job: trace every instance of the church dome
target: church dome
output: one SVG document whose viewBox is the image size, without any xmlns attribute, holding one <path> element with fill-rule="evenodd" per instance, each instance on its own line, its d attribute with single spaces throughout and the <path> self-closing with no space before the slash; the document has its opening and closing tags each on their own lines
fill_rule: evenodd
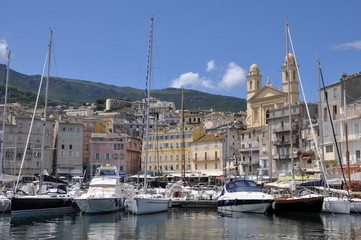
<svg viewBox="0 0 361 240">
<path fill-rule="evenodd" d="M 248 71 L 259 71 L 259 69 L 257 65 L 255 64 L 253 64 L 250 66 L 250 70 Z"/>
<path fill-rule="evenodd" d="M 295 62 L 295 58 L 293 54 L 292 53 L 288 53 L 288 57 L 290 62 Z M 284 62 L 286 62 L 287 61 L 287 57 L 286 55 Z"/>
</svg>

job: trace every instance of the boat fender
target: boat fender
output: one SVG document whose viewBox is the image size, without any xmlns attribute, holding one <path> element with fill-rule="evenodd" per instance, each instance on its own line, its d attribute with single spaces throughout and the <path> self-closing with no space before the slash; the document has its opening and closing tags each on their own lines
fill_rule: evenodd
<svg viewBox="0 0 361 240">
<path fill-rule="evenodd" d="M 115 207 L 118 207 L 118 199 L 115 199 Z"/>
<path fill-rule="evenodd" d="M 225 207 L 226 206 L 230 205 L 230 201 L 228 200 L 227 199 L 224 203 Z"/>
<path fill-rule="evenodd" d="M 273 202 L 272 205 L 272 209 L 275 210 L 276 208 L 276 202 Z"/>
<path fill-rule="evenodd" d="M 237 199 L 234 200 L 234 205 L 237 206 Z"/>
</svg>

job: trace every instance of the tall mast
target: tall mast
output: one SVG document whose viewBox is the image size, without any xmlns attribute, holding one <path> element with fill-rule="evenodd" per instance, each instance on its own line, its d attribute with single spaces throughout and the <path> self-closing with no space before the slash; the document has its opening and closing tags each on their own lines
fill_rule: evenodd
<svg viewBox="0 0 361 240">
<path fill-rule="evenodd" d="M 347 183 L 349 190 L 351 187 L 351 181 L 350 164 L 350 158 L 348 140 L 348 128 L 347 119 L 347 115 L 346 94 L 346 87 L 345 78 L 343 78 L 344 98 L 344 120 L 345 138 L 346 157 L 347 169 L 348 183 Z"/>
<path fill-rule="evenodd" d="M 41 164 L 40 177 L 39 186 L 40 192 L 41 194 L 43 180 L 44 162 L 45 147 L 46 127 L 47 115 L 48 95 L 48 89 L 50 73 L 50 64 L 51 56 L 52 36 L 53 32 L 50 28 L 50 39 L 49 41 L 48 48 L 47 73 L 46 83 L 45 92 L 44 115 L 43 113 L 43 133 L 42 138 L 41 157 Z"/>
<path fill-rule="evenodd" d="M 1 148 L 1 156 L 0 154 L 1 162 L 1 173 L 4 174 L 5 172 L 4 163 L 5 141 L 5 124 L 7 117 L 7 101 L 8 87 L 9 77 L 10 67 L 11 51 L 9 51 L 8 54 L 8 59 L 6 77 L 5 88 L 4 107 L 3 112 L 2 131 Z"/>
<path fill-rule="evenodd" d="M 290 86 L 291 86 L 290 81 L 289 62 L 289 31 L 288 22 L 286 19 L 285 23 L 286 33 L 286 76 L 288 83 L 288 104 L 289 120 L 290 140 L 290 150 L 291 162 L 292 168 L 291 166 L 292 181 L 296 180 L 295 179 L 294 172 L 294 163 L 293 152 L 292 133 L 292 124 L 291 109 L 291 105 Z"/>
<path fill-rule="evenodd" d="M 273 176 L 273 167 L 272 150 L 272 125 L 270 124 L 268 124 L 269 132 L 269 142 L 268 140 L 269 148 L 268 154 L 269 156 L 269 178 L 270 182 L 272 182 Z"/>
<path fill-rule="evenodd" d="M 148 156 L 149 130 L 149 124 L 150 104 L 150 86 L 152 74 L 152 53 L 153 33 L 153 23 L 154 17 L 151 17 L 150 30 L 149 46 L 148 53 L 148 64 L 147 68 L 146 85 L 147 98 L 146 103 L 146 151 L 144 165 L 144 190 L 148 189 L 147 188 L 147 166 Z"/>
<path fill-rule="evenodd" d="M 182 161 L 181 176 L 183 181 L 185 181 L 185 138 L 184 123 L 185 119 L 184 118 L 184 91 L 182 88 L 182 103 L 181 103 L 182 119 L 182 152 L 181 157 L 182 155 Z"/>
</svg>

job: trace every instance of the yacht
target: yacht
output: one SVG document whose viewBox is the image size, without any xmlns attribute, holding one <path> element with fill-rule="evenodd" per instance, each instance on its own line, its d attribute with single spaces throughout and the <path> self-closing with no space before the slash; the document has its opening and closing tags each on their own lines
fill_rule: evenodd
<svg viewBox="0 0 361 240">
<path fill-rule="evenodd" d="M 224 211 L 237 212 L 263 213 L 264 213 L 270 208 L 274 198 L 272 195 L 264 193 L 259 189 L 254 181 L 248 180 L 235 180 L 229 182 L 225 185 L 221 194 L 218 200 L 218 210 L 222 212 Z"/>
<path fill-rule="evenodd" d="M 78 197 L 74 198 L 74 200 L 77 205 L 83 213 L 90 214 L 106 213 L 113 212 L 121 210 L 124 206 L 124 200 L 126 193 L 124 186 L 119 181 L 119 177 L 116 166 L 105 165 L 107 166 L 102 166 L 97 169 L 96 174 L 91 181 L 87 192 Z"/>
</svg>

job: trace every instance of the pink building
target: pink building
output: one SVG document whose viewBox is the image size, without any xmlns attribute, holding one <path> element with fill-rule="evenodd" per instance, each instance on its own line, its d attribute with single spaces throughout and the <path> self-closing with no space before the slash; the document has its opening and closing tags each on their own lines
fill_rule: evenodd
<svg viewBox="0 0 361 240">
<path fill-rule="evenodd" d="M 90 140 L 90 150 L 89 159 L 91 176 L 94 176 L 97 167 L 108 164 L 116 166 L 119 170 L 119 175 L 124 176 L 131 175 L 137 173 L 138 169 L 139 155 L 140 155 L 139 146 L 139 139 L 135 138 L 129 138 L 126 134 L 110 133 L 92 133 Z"/>
</svg>

